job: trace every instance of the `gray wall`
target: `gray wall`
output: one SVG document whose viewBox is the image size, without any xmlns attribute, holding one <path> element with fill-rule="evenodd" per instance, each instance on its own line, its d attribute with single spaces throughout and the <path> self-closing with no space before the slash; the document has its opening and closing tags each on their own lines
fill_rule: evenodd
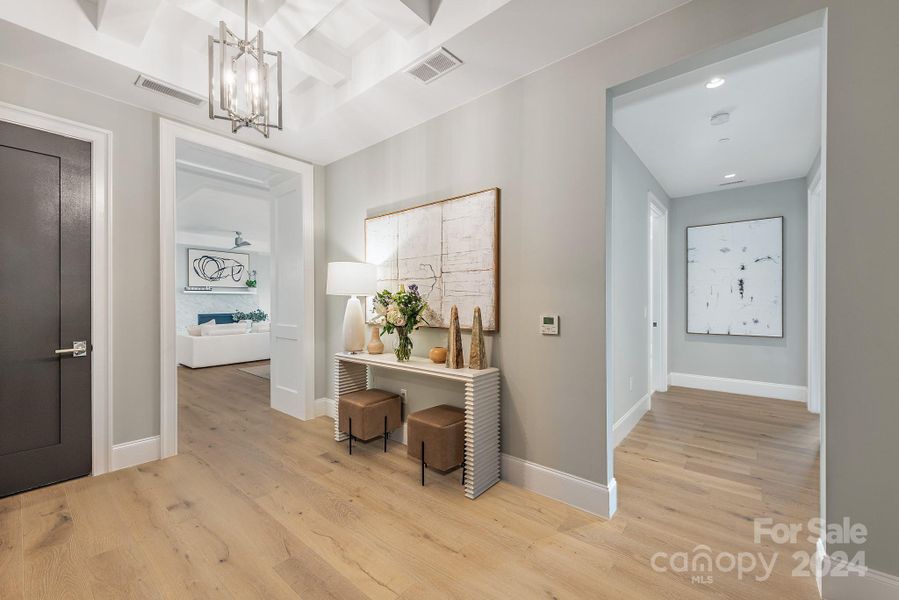
<svg viewBox="0 0 899 600">
<path fill-rule="evenodd" d="M 613 372 L 614 384 L 613 423 L 621 418 L 650 391 L 648 358 L 649 354 L 648 321 L 649 287 L 649 214 L 648 191 L 652 192 L 664 205 L 669 206 L 669 200 L 664 190 L 618 132 L 612 127 L 609 137 L 610 166 L 609 177 L 609 217 L 611 221 L 612 275 L 614 282 L 612 301 L 612 317 L 615 323 Z M 632 387 L 629 378 L 634 378 Z"/>
<path fill-rule="evenodd" d="M 157 117 L 152 113 L 62 84 L 0 65 L 0 100 L 110 130 L 113 134 L 113 248 L 113 335 L 114 353 L 112 394 L 114 399 L 114 442 L 119 443 L 155 435 L 159 433 L 159 276 L 158 244 L 159 226 Z"/>
<path fill-rule="evenodd" d="M 828 268 L 827 513 L 831 522 L 847 516 L 867 524 L 872 533 L 866 546 L 869 567 L 899 574 L 899 528 L 890 499 L 899 497 L 899 480 L 893 470 L 899 442 L 890 429 L 899 421 L 899 403 L 894 401 L 899 375 L 887 349 L 894 347 L 896 325 L 882 317 L 891 314 L 896 282 L 881 274 L 891 272 L 899 243 L 892 229 L 899 218 L 899 203 L 891 202 L 899 125 L 892 118 L 899 80 L 882 74 L 893 70 L 899 50 L 899 4 L 892 0 L 837 0 L 755 0 L 695 0 L 327 168 L 327 261 L 362 258 L 362 220 L 371 210 L 444 197 L 493 185 L 503 187 L 503 328 L 491 355 L 503 372 L 503 451 L 600 482 L 609 481 L 611 463 L 603 433 L 607 426 L 605 388 L 605 240 L 607 88 L 828 6 Z M 534 337 L 534 315 L 555 308 L 562 316 L 563 335 L 555 339 Z M 338 349 L 343 302 L 332 297 L 327 310 L 328 355 Z M 417 341 L 419 351 L 441 337 L 431 336 Z"/>
<path fill-rule="evenodd" d="M 327 166 L 327 260 L 359 260 L 363 258 L 363 221 L 367 215 L 496 186 L 501 188 L 501 333 L 491 337 L 490 363 L 502 369 L 503 452 L 601 482 L 605 478 L 602 333 L 603 297 L 603 239 L 595 230 L 603 224 L 602 178 L 597 175 L 604 146 L 596 98 L 604 93 L 596 86 L 588 94 L 571 93 L 580 67 L 549 68 L 364 151 Z M 328 355 L 340 350 L 344 297 L 328 298 Z M 408 388 L 413 410 L 419 393 L 432 400 L 461 402 L 461 392 L 424 386 Z M 430 346 L 446 344 L 446 331 L 420 331 L 413 336 L 416 355 L 424 355 Z M 549 337 L 538 334 L 538 316 L 545 311 L 561 314 L 561 336 Z M 406 386 L 406 377 L 391 381 L 393 387 Z"/>
<path fill-rule="evenodd" d="M 807 348 L 807 194 L 805 178 L 672 199 L 669 216 L 669 371 L 674 372 L 804 386 L 806 382 Z M 686 334 L 686 226 L 784 216 L 784 338 L 772 338 Z"/>
</svg>

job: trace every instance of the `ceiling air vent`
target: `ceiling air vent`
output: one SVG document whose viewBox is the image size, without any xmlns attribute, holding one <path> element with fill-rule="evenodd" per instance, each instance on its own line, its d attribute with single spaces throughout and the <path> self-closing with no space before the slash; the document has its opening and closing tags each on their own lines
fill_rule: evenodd
<svg viewBox="0 0 899 600">
<path fill-rule="evenodd" d="M 729 186 L 738 184 L 743 183 L 747 180 L 737 180 L 735 181 L 730 181 L 718 184 L 720 188 L 721 187 Z"/>
<path fill-rule="evenodd" d="M 172 85 L 157 80 L 151 79 L 143 75 L 139 75 L 134 84 L 138 87 L 145 89 L 171 97 L 194 106 L 198 106 L 207 102 L 207 99 L 179 89 Z"/>
<path fill-rule="evenodd" d="M 445 49 L 441 47 L 406 69 L 406 73 L 410 74 L 421 82 L 427 84 L 432 82 L 442 76 L 462 65 L 462 61 Z"/>
</svg>

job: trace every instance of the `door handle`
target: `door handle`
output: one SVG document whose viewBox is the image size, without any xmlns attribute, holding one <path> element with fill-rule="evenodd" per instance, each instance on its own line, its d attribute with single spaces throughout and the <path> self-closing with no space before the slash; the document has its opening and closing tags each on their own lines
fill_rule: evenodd
<svg viewBox="0 0 899 600">
<path fill-rule="evenodd" d="M 652 325 L 654 328 L 657 327 L 657 322 L 654 321 L 652 324 Z"/>
<path fill-rule="evenodd" d="M 59 356 L 71 354 L 74 357 L 83 357 L 87 355 L 87 341 L 73 341 L 73 348 L 59 349 L 55 350 L 55 354 Z"/>
</svg>

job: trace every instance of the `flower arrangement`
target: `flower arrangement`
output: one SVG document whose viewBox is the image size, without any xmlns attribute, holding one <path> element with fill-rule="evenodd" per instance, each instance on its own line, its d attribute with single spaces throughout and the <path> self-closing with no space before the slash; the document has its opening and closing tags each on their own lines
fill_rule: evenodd
<svg viewBox="0 0 899 600">
<path fill-rule="evenodd" d="M 422 323 L 427 324 L 427 316 L 431 313 L 428 305 L 421 295 L 417 285 L 411 283 L 407 288 L 401 284 L 398 292 L 392 293 L 386 289 L 377 293 L 374 299 L 374 310 L 377 316 L 375 321 L 383 324 L 382 333 L 397 333 L 398 341 L 394 351 L 398 361 L 408 361 L 411 355 L 413 344 L 410 336 L 413 330 L 418 329 Z"/>
</svg>

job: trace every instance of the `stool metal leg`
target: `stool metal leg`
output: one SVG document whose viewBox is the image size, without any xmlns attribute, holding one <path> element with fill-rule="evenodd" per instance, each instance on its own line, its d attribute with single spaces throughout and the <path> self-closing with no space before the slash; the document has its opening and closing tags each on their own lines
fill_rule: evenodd
<svg viewBox="0 0 899 600">
<path fill-rule="evenodd" d="M 384 450 L 385 454 L 387 452 L 388 442 L 389 433 L 387 427 L 387 415 L 385 415 L 384 418 Z"/>
<path fill-rule="evenodd" d="M 424 486 L 425 484 L 425 470 L 426 466 L 425 457 L 425 443 L 423 439 L 421 442 L 421 485 Z"/>
<path fill-rule="evenodd" d="M 352 455 L 352 443 L 353 439 L 352 428 L 352 419 L 350 416 L 349 420 L 349 424 L 348 443 L 349 454 Z"/>
</svg>

